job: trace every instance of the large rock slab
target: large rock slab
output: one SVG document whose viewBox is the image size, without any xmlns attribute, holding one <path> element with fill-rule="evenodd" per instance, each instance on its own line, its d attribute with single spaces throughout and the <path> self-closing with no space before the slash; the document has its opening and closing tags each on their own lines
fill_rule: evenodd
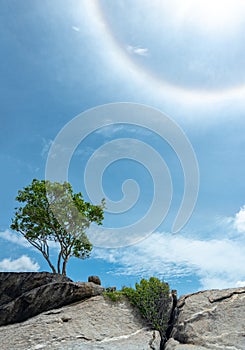
<svg viewBox="0 0 245 350">
<path fill-rule="evenodd" d="M 67 277 L 63 276 L 59 274 L 55 274 L 47 272 L 0 272 L 0 305 L 5 304 L 17 298 L 26 292 L 38 287 L 51 283 L 72 282 L 72 280 Z"/>
<path fill-rule="evenodd" d="M 104 350 L 159 350 L 160 346 L 160 337 L 158 333 L 151 330 L 141 317 L 138 310 L 130 305 L 128 301 L 113 302 L 104 298 L 103 296 L 96 296 L 81 302 L 43 313 L 24 322 L 0 327 L 1 350 L 34 350 L 39 349 L 56 350 L 60 349 L 65 350 Z"/>
<path fill-rule="evenodd" d="M 214 290 L 204 291 L 189 295 L 184 296 L 179 299 L 177 305 L 175 323 L 171 335 L 171 339 L 165 344 L 165 350 L 212 350 L 216 349 L 229 350 L 245 350 L 245 288 L 234 288 L 236 289 Z"/>
<path fill-rule="evenodd" d="M 90 282 L 70 282 L 71 280 L 65 277 L 59 275 L 44 273 L 45 274 L 35 273 L 28 274 L 16 274 L 2 275 L 1 288 L 2 295 L 0 307 L 0 326 L 12 323 L 23 321 L 40 313 L 51 309 L 58 308 L 65 305 L 101 294 L 104 289 L 100 286 Z"/>
</svg>

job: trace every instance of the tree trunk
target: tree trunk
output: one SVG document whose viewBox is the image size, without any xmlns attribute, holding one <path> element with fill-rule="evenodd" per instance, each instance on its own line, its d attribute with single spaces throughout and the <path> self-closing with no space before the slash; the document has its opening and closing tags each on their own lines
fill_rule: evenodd
<svg viewBox="0 0 245 350">
<path fill-rule="evenodd" d="M 50 267 L 52 271 L 52 273 L 56 274 L 57 272 L 55 268 L 48 258 L 46 259 L 48 263 L 48 264 Z"/>
<path fill-rule="evenodd" d="M 49 259 L 49 257 L 45 254 L 43 252 L 43 255 L 46 260 L 52 271 L 52 272 L 56 274 L 57 273 L 55 267 L 54 266 Z"/>
<path fill-rule="evenodd" d="M 57 266 L 58 275 L 59 274 L 61 273 L 61 267 L 60 266 L 61 262 L 61 258 L 62 254 L 60 250 L 58 257 Z"/>
<path fill-rule="evenodd" d="M 65 276 L 66 276 L 66 268 L 68 260 L 68 258 L 65 258 L 63 262 L 62 271 L 62 275 Z"/>
<path fill-rule="evenodd" d="M 57 273 L 56 270 L 54 266 L 51 262 L 49 258 L 49 248 L 47 244 L 48 243 L 43 242 L 38 244 L 39 243 L 34 242 L 30 239 L 27 238 L 25 234 L 21 231 L 19 231 L 28 241 L 30 244 L 40 251 L 50 267 L 52 271 L 52 273 L 56 274 Z M 45 248 L 46 246 L 46 250 Z"/>
</svg>

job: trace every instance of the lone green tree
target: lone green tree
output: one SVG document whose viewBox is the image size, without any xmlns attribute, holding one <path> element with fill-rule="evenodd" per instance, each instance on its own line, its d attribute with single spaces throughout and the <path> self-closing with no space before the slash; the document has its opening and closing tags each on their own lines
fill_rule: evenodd
<svg viewBox="0 0 245 350">
<path fill-rule="evenodd" d="M 72 187 L 68 182 L 60 183 L 34 179 L 30 185 L 19 191 L 16 200 L 20 203 L 19 207 L 15 208 L 15 214 L 12 220 L 11 229 L 15 230 L 24 236 L 30 244 L 40 251 L 50 267 L 53 273 L 59 273 L 66 276 L 66 269 L 69 258 L 73 256 L 78 258 L 85 259 L 89 257 L 92 250 L 92 245 L 87 236 L 86 231 L 92 222 L 101 225 L 104 217 L 104 211 L 105 203 L 103 199 L 100 205 L 93 205 L 89 202 L 85 202 L 81 193 L 74 193 Z M 52 262 L 50 256 L 50 247 L 54 241 L 59 248 L 56 267 Z"/>
</svg>

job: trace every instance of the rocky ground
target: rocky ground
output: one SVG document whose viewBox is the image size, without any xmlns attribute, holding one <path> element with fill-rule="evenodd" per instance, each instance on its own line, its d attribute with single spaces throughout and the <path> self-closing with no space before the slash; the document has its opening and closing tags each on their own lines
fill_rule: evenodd
<svg viewBox="0 0 245 350">
<path fill-rule="evenodd" d="M 151 330 L 142 318 L 138 309 L 133 307 L 126 298 L 119 302 L 113 302 L 102 295 L 104 288 L 99 285 L 100 281 L 96 276 L 90 276 L 90 282 L 73 282 L 68 278 L 53 274 L 44 272 L 40 273 L 0 273 L 0 326 L 0 350 L 31 350 L 44 349 L 77 350 L 82 349 L 93 350 L 97 349 L 106 350 L 160 350 L 160 337 L 158 332 Z M 173 295 L 169 305 L 169 326 L 167 333 L 168 339 L 163 350 L 245 350 L 245 287 L 232 289 L 203 291 L 180 297 L 178 301 Z"/>
<path fill-rule="evenodd" d="M 102 296 L 96 296 L 84 301 L 75 303 L 71 305 L 45 312 L 28 320 L 21 323 L 0 327 L 0 346 L 1 350 L 26 350 L 49 349 L 76 350 L 85 349 L 89 350 L 96 349 L 117 350 L 121 349 L 130 350 L 147 350 L 153 349 L 158 350 L 160 346 L 160 339 L 158 332 L 154 332 L 148 328 L 146 323 L 142 320 L 138 312 L 126 301 L 116 303 L 106 299 Z"/>
<path fill-rule="evenodd" d="M 104 288 L 92 282 L 73 282 L 66 277 L 57 274 L 53 274 L 45 272 L 39 273 L 0 273 L 0 326 L 23 321 L 27 319 L 43 312 L 94 296 L 102 294 Z"/>
<path fill-rule="evenodd" d="M 178 300 L 176 312 L 176 318 L 174 327 L 172 331 L 171 338 L 165 346 L 165 350 L 245 350 L 245 288 L 235 288 L 237 289 L 211 290 L 200 292 L 182 297 Z"/>
</svg>

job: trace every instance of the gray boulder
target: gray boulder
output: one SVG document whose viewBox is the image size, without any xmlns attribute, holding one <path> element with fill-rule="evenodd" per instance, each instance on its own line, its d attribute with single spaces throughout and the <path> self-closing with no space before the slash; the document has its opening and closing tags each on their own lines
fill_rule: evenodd
<svg viewBox="0 0 245 350">
<path fill-rule="evenodd" d="M 245 288 L 235 288 L 237 289 L 211 290 L 200 292 L 194 294 L 183 296 L 179 299 L 177 305 L 175 321 L 173 329 L 171 333 L 171 337 L 165 345 L 165 350 L 210 350 L 214 349 L 245 350 Z"/>
<path fill-rule="evenodd" d="M 51 309 L 58 308 L 65 305 L 101 294 L 104 290 L 101 286 L 88 282 L 80 282 L 76 283 L 65 277 L 59 275 L 44 273 L 31 273 L 29 274 L 8 274 L 0 276 L 2 278 L 1 285 L 2 293 L 0 308 L 0 326 L 12 323 L 23 321 L 40 313 Z M 15 283 L 13 283 L 15 277 Z"/>
</svg>

